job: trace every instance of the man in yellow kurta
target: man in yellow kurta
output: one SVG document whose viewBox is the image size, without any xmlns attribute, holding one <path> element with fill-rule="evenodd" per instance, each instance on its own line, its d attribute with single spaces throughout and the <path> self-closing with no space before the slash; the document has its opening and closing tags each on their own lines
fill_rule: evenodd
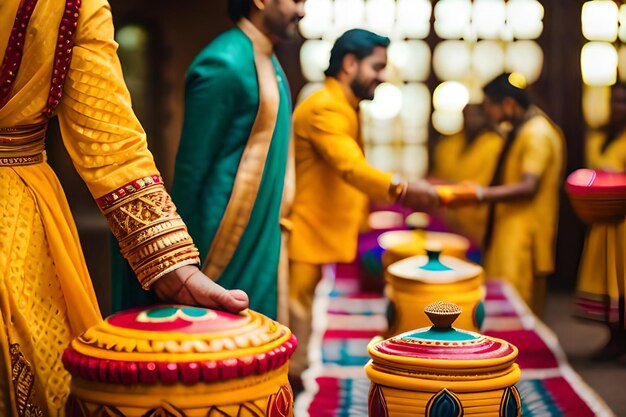
<svg viewBox="0 0 626 417">
<path fill-rule="evenodd" d="M 559 192 L 564 166 L 565 142 L 561 130 L 540 110 L 531 104 L 523 75 L 506 73 L 495 78 L 484 87 L 486 112 L 494 123 L 506 123 L 510 126 L 489 187 L 477 187 L 462 186 L 457 189 L 440 187 L 438 191 L 442 204 L 454 205 L 483 202 L 490 204 L 484 242 L 484 266 L 487 277 L 509 281 L 534 311 L 539 312 L 542 307 L 545 289 L 545 279 L 554 269 L 554 254 L 558 215 Z"/>
<path fill-rule="evenodd" d="M 452 183 L 466 181 L 485 186 L 490 184 L 503 143 L 503 137 L 489 126 L 484 110 L 480 104 L 469 104 L 463 109 L 464 119 L 464 128 L 462 132 L 441 138 L 435 148 L 431 176 L 436 179 Z M 445 221 L 452 230 L 465 236 L 478 246 L 482 244 L 488 209 L 485 205 L 471 207 L 465 207 L 452 210 L 447 210 L 443 213 Z"/>
<path fill-rule="evenodd" d="M 592 224 L 588 231 L 580 263 L 577 301 L 579 315 L 604 322 L 609 326 L 609 342 L 591 357 L 597 360 L 611 360 L 622 356 L 622 361 L 626 364 L 626 324 L 624 318 L 626 311 L 624 300 L 626 288 L 626 219 L 622 221 Z M 593 169 L 615 172 L 626 172 L 626 84 L 616 84 L 611 88 L 610 119 L 608 125 L 601 129 L 590 131 L 586 138 L 585 151 L 586 167 Z"/>
<path fill-rule="evenodd" d="M 375 88 L 380 84 L 387 61 L 386 52 L 390 40 L 365 30 L 355 29 L 342 34 L 334 44 L 323 87 L 301 103 L 294 111 L 294 131 L 296 174 L 296 189 L 290 217 L 293 227 L 289 246 L 290 274 L 289 296 L 290 302 L 290 326 L 300 341 L 290 367 L 291 376 L 298 376 L 307 366 L 307 346 L 310 334 L 312 302 L 315 288 L 321 277 L 323 263 L 352 262 L 356 255 L 358 231 L 368 204 L 368 198 L 385 203 L 397 201 L 408 206 L 422 208 L 433 202 L 434 196 L 426 192 L 422 182 L 406 183 L 392 173 L 382 172 L 369 165 L 365 158 L 361 139 L 358 108 L 361 100 L 373 98 Z"/>
<path fill-rule="evenodd" d="M 247 307 L 247 296 L 241 291 L 227 292 L 200 272 L 198 252 L 168 195 L 148 149 L 144 131 L 134 115 L 117 56 L 110 8 L 106 0 L 63 1 L 59 0 L 4 0 L 0 12 L 0 43 L 3 56 L 0 79 L 0 417 L 61 416 L 69 390 L 70 375 L 62 368 L 61 355 L 72 339 L 99 321 L 101 317 L 71 214 L 62 187 L 45 157 L 44 140 L 48 118 L 58 115 L 63 140 L 76 168 L 89 188 L 144 289 L 153 289 L 162 298 L 182 303 L 227 308 L 235 312 Z"/>
</svg>

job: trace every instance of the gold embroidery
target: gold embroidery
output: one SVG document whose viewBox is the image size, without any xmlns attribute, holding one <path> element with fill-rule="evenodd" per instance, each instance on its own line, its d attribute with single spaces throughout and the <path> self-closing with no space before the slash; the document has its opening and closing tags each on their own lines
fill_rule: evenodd
<svg viewBox="0 0 626 417">
<path fill-rule="evenodd" d="M 187 231 L 185 224 L 176 212 L 176 208 L 163 185 L 155 185 L 135 193 L 105 210 L 104 213 L 113 233 L 119 241 L 122 255 L 128 260 L 143 287 L 147 288 L 159 278 L 168 272 L 183 265 L 200 264 L 199 253 Z"/>
<path fill-rule="evenodd" d="M 21 417 L 43 417 L 43 413 L 39 407 L 34 404 L 35 391 L 34 390 L 34 382 L 35 376 L 31 366 L 20 350 L 18 344 L 10 344 L 10 350 L 12 374 L 12 379 L 14 387 L 16 404 L 18 409 L 18 415 Z"/>
<path fill-rule="evenodd" d="M 145 189 L 134 194 L 130 198 L 122 200 L 121 204 L 115 205 L 104 211 L 104 213 L 111 226 L 113 232 L 119 240 L 121 240 L 156 221 L 164 218 L 177 217 L 174 204 L 162 185 L 158 185 Z"/>
</svg>

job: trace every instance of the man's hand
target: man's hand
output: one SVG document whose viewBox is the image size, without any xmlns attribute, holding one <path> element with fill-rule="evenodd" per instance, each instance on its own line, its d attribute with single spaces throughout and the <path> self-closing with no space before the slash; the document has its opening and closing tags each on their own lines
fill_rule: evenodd
<svg viewBox="0 0 626 417">
<path fill-rule="evenodd" d="M 422 180 L 416 180 L 408 183 L 406 191 L 403 197 L 400 201 L 401 204 L 414 210 L 425 211 L 435 208 L 438 204 L 438 198 L 435 189 L 428 181 Z"/>
<path fill-rule="evenodd" d="M 202 273 L 196 266 L 184 266 L 166 274 L 155 282 L 150 288 L 156 293 L 158 297 L 165 301 L 210 308 L 223 309 L 233 313 L 239 312 L 247 308 L 249 304 L 249 300 L 247 294 L 241 290 L 227 290 Z"/>
</svg>

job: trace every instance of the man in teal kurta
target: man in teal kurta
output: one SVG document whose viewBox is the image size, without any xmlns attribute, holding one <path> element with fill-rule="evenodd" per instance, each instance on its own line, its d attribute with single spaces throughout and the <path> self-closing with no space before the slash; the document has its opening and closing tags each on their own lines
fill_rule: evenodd
<svg viewBox="0 0 626 417">
<path fill-rule="evenodd" d="M 229 0 L 229 13 L 238 26 L 221 34 L 202 50 L 188 69 L 185 90 L 185 115 L 180 145 L 176 159 L 174 179 L 171 195 L 195 242 L 206 266 L 206 257 L 215 242 L 219 229 L 228 226 L 223 224 L 228 205 L 240 203 L 233 200 L 235 184 L 246 179 L 236 179 L 243 166 L 242 156 L 254 130 L 255 120 L 270 115 L 273 131 L 269 132 L 265 160 L 259 172 L 256 198 L 252 197 L 247 223 L 235 230 L 240 236 L 234 240 L 236 247 L 216 280 L 226 288 L 240 288 L 249 294 L 251 308 L 275 319 L 277 315 L 277 275 L 281 238 L 279 222 L 291 127 L 291 105 L 289 89 L 286 78 L 272 50 L 273 44 L 296 34 L 296 23 L 303 15 L 303 1 L 291 0 L 265 0 L 263 9 L 259 9 L 256 2 L 245 0 Z M 114 306 L 127 308 L 139 300 L 129 296 L 127 289 L 120 289 L 123 294 L 115 294 Z M 263 106 L 273 98 L 275 102 L 274 112 L 262 111 Z M 229 216 L 237 221 L 246 205 L 245 201 L 235 214 Z M 267 59 L 269 71 L 262 72 L 261 59 Z M 125 298 L 128 305 L 122 306 L 118 301 Z M 222 256 L 219 250 L 213 257 Z"/>
</svg>

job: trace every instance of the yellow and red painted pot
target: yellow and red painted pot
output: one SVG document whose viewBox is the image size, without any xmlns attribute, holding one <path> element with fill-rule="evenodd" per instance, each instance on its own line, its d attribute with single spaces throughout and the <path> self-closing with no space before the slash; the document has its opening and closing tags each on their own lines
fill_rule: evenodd
<svg viewBox="0 0 626 417">
<path fill-rule="evenodd" d="M 476 264 L 453 257 L 444 256 L 438 251 L 429 249 L 426 256 L 416 256 L 404 259 L 389 266 L 386 273 L 387 284 L 385 291 L 390 300 L 389 317 L 389 328 L 388 335 L 393 335 L 430 325 L 428 318 L 422 313 L 425 307 L 434 302 L 442 300 L 452 302 L 460 306 L 463 311 L 457 321 L 457 327 L 467 330 L 479 331 L 485 317 L 483 301 L 486 291 L 484 285 L 484 275 L 482 267 Z"/>
<path fill-rule="evenodd" d="M 407 332 L 389 339 L 370 343 L 368 350 L 371 359 L 364 368 L 371 382 L 369 397 L 369 417 L 404 417 L 413 416 L 436 417 L 466 417 L 473 416 L 490 417 L 521 417 L 521 400 L 515 385 L 520 379 L 520 368 L 515 362 L 519 349 L 503 340 L 489 337 L 473 332 L 455 329 L 451 325 L 460 313 L 460 308 L 452 303 L 441 302 L 430 305 L 425 310 L 433 322 L 433 326 Z"/>
<path fill-rule="evenodd" d="M 128 417 L 156 416 L 161 417 L 262 417 L 293 417 L 293 395 L 287 378 L 289 359 L 298 343 L 289 329 L 262 315 L 250 310 L 234 314 L 208 309 L 175 305 L 163 305 L 149 308 L 128 310 L 114 315 L 89 329 L 73 341 L 64 353 L 63 364 L 72 375 L 71 392 L 66 409 L 67 417 L 86 417 L 105 416 Z"/>
<path fill-rule="evenodd" d="M 426 255 L 426 247 L 436 246 L 440 247 L 443 255 L 455 257 L 461 259 L 465 259 L 470 243 L 468 239 L 462 236 L 451 233 L 417 230 L 400 230 L 382 233 L 378 238 L 378 244 L 384 251 L 381 257 L 384 270 L 390 265 L 403 259 L 418 255 Z"/>
</svg>

